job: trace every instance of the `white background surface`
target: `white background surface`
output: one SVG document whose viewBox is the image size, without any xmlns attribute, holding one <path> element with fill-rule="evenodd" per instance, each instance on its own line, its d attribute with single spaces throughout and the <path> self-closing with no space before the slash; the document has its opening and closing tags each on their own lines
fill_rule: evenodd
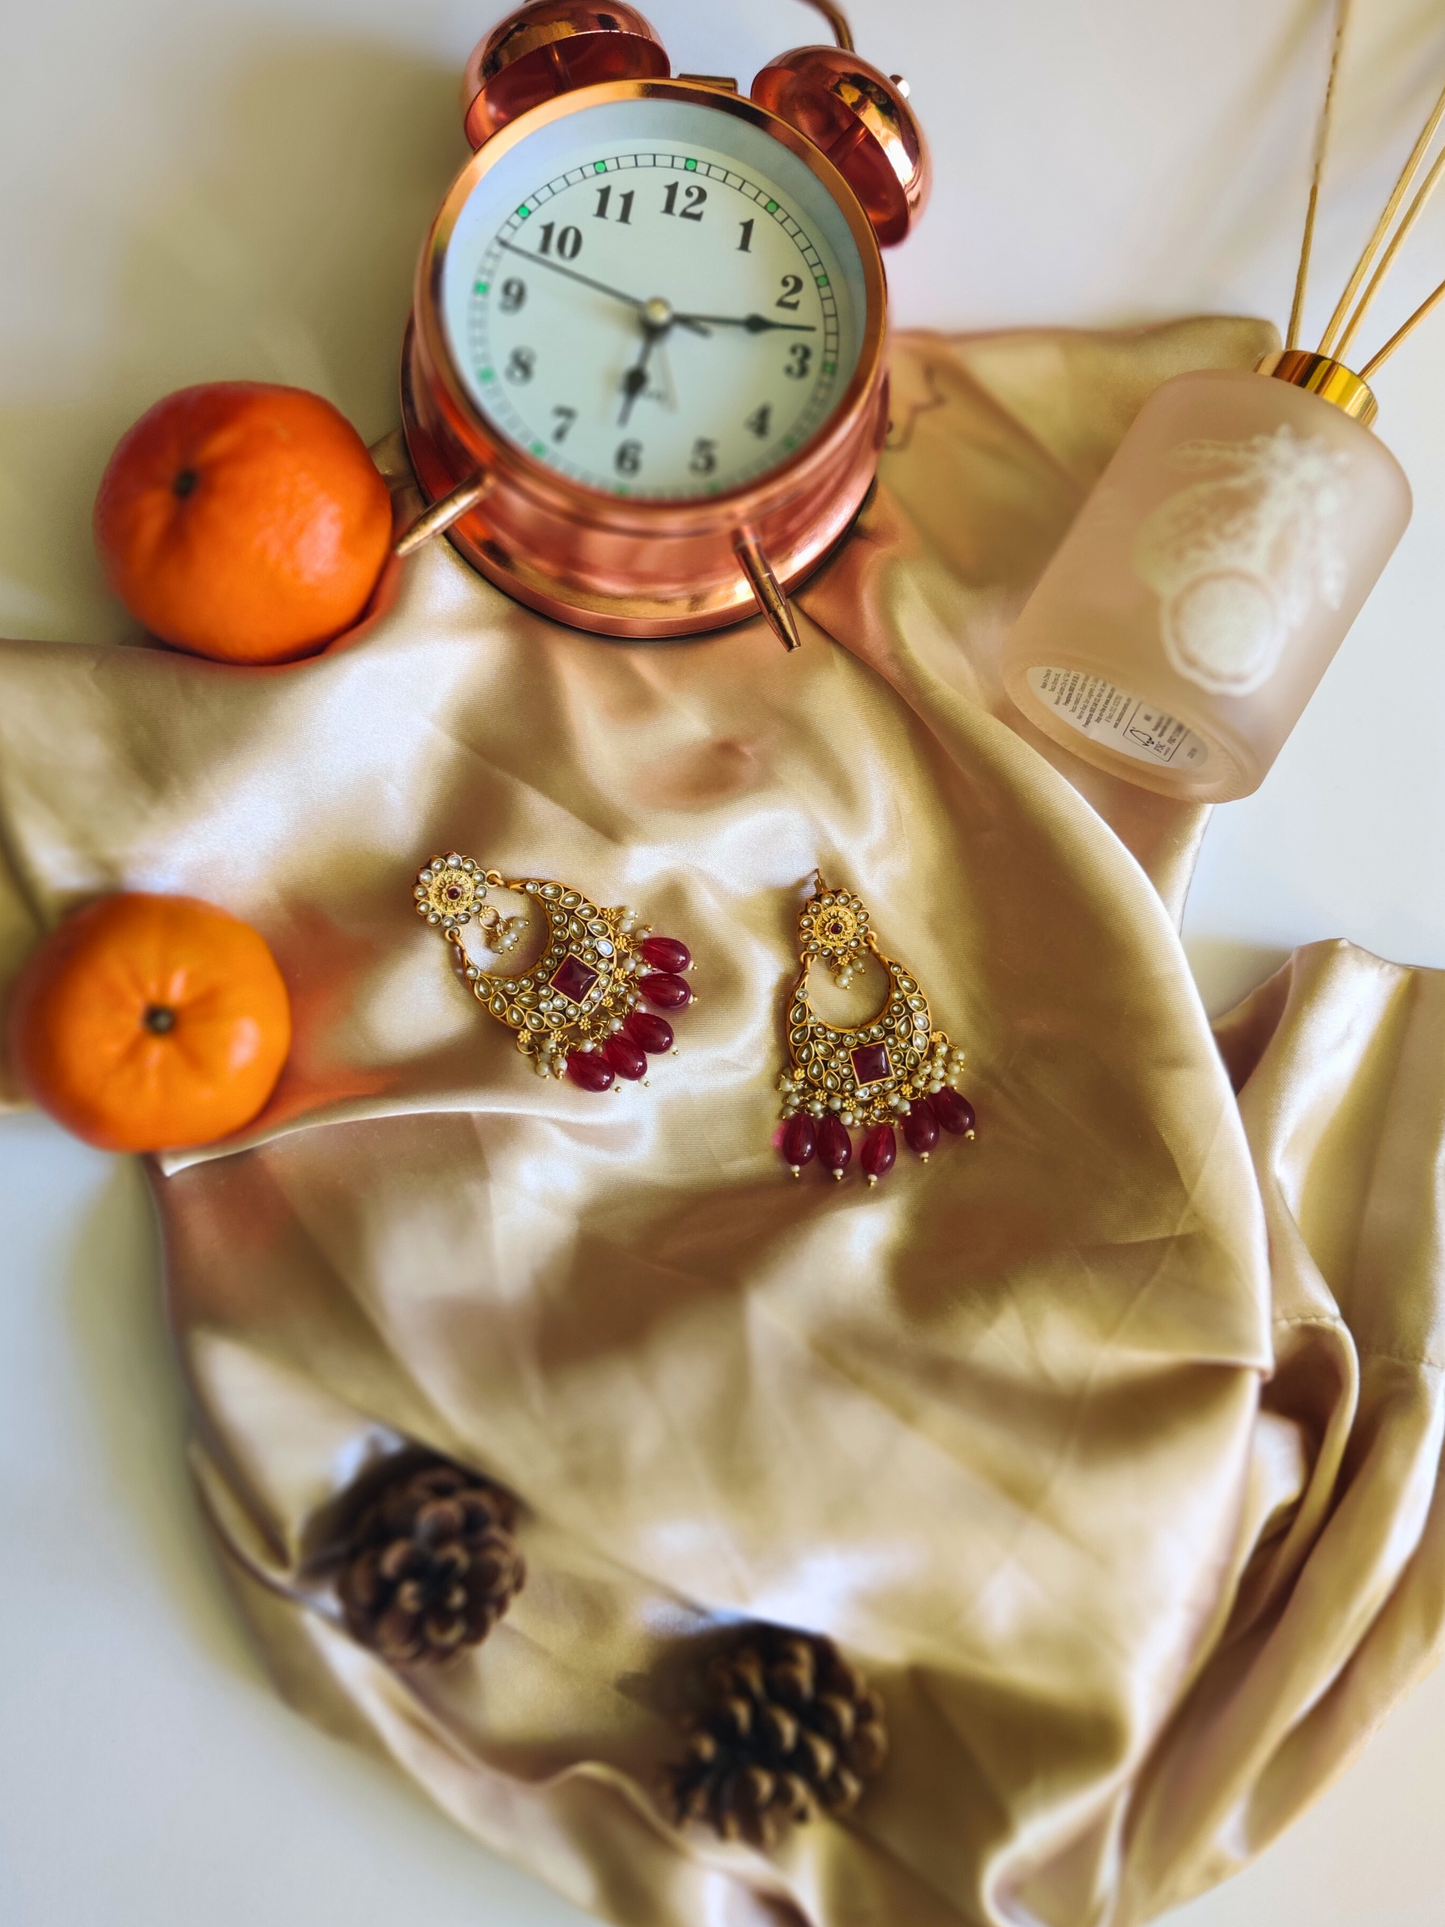
<svg viewBox="0 0 1445 1927">
<path fill-rule="evenodd" d="M 0 1912 L 8 1927 L 332 1927 L 580 1927 L 581 1917 L 473 1846 L 394 1777 L 315 1733 L 273 1699 L 242 1639 L 197 1530 L 184 1475 L 180 1413 L 158 1308 L 155 1252 L 140 1174 L 23 1117 L 0 1123 Z M 329 394 L 370 439 L 394 424 L 394 368 L 415 253 L 435 203 L 461 158 L 456 75 L 492 9 L 425 0 L 6 0 L 0 15 L 0 632 L 63 639 L 124 637 L 128 620 L 103 593 L 88 542 L 89 503 L 109 448 L 150 400 L 188 381 L 241 376 L 295 382 Z M 1317 0 L 852 0 L 861 50 L 910 78 L 938 160 L 938 193 L 924 228 L 892 265 L 897 315 L 905 325 L 1128 324 L 1197 309 L 1285 314 L 1329 29 Z M 1264 790 L 1216 813 L 1190 906 L 1187 938 L 1206 999 L 1219 1008 L 1297 942 L 1341 933 L 1394 958 L 1445 966 L 1445 893 L 1440 886 L 1445 696 L 1445 314 L 1381 377 L 1382 430 L 1417 487 L 1415 526 Z M 1445 1681 L 1437 1677 L 1402 1708 L 1339 1787 L 1249 1874 L 1177 1916 L 1182 1927 L 1434 1927 L 1445 1917 Z M 1318 254 L 1318 322 L 1445 73 L 1445 17 L 1437 0 L 1367 0 L 1344 82 L 1339 147 Z M 791 0 L 650 0 L 678 68 L 750 75 L 778 48 L 817 36 Z M 1401 267 L 1373 345 L 1442 273 L 1445 204 Z"/>
</svg>

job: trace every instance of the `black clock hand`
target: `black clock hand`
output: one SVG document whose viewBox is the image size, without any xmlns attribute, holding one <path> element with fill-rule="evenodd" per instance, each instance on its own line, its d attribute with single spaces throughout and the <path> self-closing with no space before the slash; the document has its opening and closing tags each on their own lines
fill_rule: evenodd
<svg viewBox="0 0 1445 1927">
<path fill-rule="evenodd" d="M 815 325 L 779 323 L 754 312 L 746 317 L 726 317 L 711 315 L 695 315 L 680 314 L 673 317 L 679 325 L 705 324 L 709 326 L 735 326 L 745 328 L 751 333 L 770 331 L 817 332 Z"/>
<path fill-rule="evenodd" d="M 648 302 L 616 289 L 541 255 L 526 251 L 509 242 L 501 241 L 500 246 L 524 259 L 618 301 L 642 314 L 648 309 Z M 709 331 L 702 317 L 673 317 L 681 325 L 686 326 L 694 332 L 706 335 Z"/>
<path fill-rule="evenodd" d="M 626 374 L 622 384 L 623 404 L 618 427 L 626 427 L 634 404 L 645 389 L 648 381 L 648 364 L 654 350 L 662 338 L 662 330 L 649 326 L 638 362 Z"/>
</svg>

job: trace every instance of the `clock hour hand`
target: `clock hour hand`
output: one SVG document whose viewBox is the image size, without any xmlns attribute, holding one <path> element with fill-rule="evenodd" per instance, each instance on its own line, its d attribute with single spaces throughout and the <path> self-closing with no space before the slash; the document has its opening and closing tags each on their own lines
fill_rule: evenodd
<svg viewBox="0 0 1445 1927">
<path fill-rule="evenodd" d="M 711 315 L 678 315 L 674 317 L 678 325 L 688 326 L 700 323 L 709 326 L 735 326 L 744 328 L 751 333 L 770 331 L 817 332 L 816 326 L 809 324 L 794 324 L 777 322 L 754 312 L 744 317 L 727 317 Z"/>
<path fill-rule="evenodd" d="M 623 405 L 619 421 L 619 427 L 626 427 L 636 401 L 647 389 L 649 363 L 655 350 L 662 349 L 664 353 L 666 340 L 677 319 L 669 303 L 660 297 L 656 297 L 643 304 L 640 317 L 644 333 L 644 342 L 637 362 L 625 375 L 622 383 Z"/>
<path fill-rule="evenodd" d="M 501 241 L 501 247 L 527 261 L 540 266 L 624 304 L 644 316 L 649 306 L 648 302 L 600 282 L 545 256 L 524 250 L 509 242 Z M 709 331 L 702 317 L 673 317 L 679 325 L 686 326 L 694 332 L 706 335 Z"/>
<path fill-rule="evenodd" d="M 655 349 L 662 337 L 662 331 L 649 327 L 646 332 L 644 343 L 639 359 L 627 372 L 622 383 L 623 404 L 619 420 L 619 427 L 626 427 L 636 401 L 646 388 L 648 380 L 648 364 Z"/>
</svg>

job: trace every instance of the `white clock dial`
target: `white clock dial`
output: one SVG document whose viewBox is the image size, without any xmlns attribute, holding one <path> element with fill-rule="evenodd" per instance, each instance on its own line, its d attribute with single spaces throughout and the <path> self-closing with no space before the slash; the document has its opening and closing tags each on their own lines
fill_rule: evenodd
<svg viewBox="0 0 1445 1927">
<path fill-rule="evenodd" d="M 848 224 L 826 187 L 796 156 L 762 130 L 697 102 L 650 98 L 581 110 L 523 140 L 477 183 L 449 239 L 443 306 L 452 352 L 466 390 L 494 428 L 537 461 L 593 489 L 645 499 L 698 499 L 745 486 L 794 457 L 826 424 L 846 392 L 858 359 L 865 288 L 862 264 Z"/>
</svg>

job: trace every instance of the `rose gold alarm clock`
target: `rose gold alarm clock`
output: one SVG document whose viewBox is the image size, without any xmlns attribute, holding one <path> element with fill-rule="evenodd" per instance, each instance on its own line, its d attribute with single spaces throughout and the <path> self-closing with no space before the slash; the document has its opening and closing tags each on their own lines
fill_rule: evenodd
<svg viewBox="0 0 1445 1927">
<path fill-rule="evenodd" d="M 657 639 L 716 629 L 762 611 L 789 648 L 798 638 L 787 596 L 842 540 L 870 487 L 887 426 L 886 287 L 880 249 L 902 240 L 923 208 L 929 181 L 927 154 L 902 83 L 859 60 L 839 9 L 820 0 L 840 43 L 784 53 L 758 75 L 747 98 L 729 78 L 671 75 L 668 55 L 640 13 L 605 0 L 535 0 L 505 20 L 474 52 L 465 74 L 465 127 L 476 152 L 447 195 L 424 246 L 403 358 L 402 397 L 407 446 L 429 509 L 402 547 L 445 529 L 462 556 L 506 593 L 554 618 L 605 635 Z"/>
</svg>

